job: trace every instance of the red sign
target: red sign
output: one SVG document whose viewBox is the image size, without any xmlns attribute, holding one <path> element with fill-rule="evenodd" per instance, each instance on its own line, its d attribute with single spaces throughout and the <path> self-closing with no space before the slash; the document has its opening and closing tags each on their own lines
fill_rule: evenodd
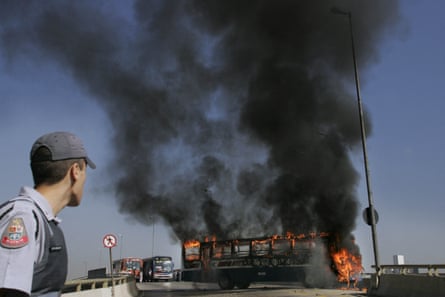
<svg viewBox="0 0 445 297">
<path fill-rule="evenodd" d="M 117 241 L 116 237 L 112 234 L 107 234 L 103 239 L 103 241 L 104 247 L 109 248 L 115 247 L 117 245 Z"/>
</svg>

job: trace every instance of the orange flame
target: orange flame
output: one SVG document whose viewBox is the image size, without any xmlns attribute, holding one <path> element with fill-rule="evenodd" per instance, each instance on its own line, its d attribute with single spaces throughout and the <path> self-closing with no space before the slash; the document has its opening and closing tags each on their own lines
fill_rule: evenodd
<svg viewBox="0 0 445 297">
<path fill-rule="evenodd" d="M 186 261 L 195 261 L 199 260 L 199 256 L 200 242 L 197 240 L 188 240 L 183 243 L 184 249 L 184 257 Z"/>
<path fill-rule="evenodd" d="M 183 244 L 185 248 L 195 248 L 200 247 L 200 242 L 197 240 L 188 240 L 183 243 Z"/>
<path fill-rule="evenodd" d="M 358 281 L 359 275 L 363 270 L 360 256 L 354 255 L 345 248 L 341 248 L 338 252 L 332 252 L 331 255 L 338 273 L 337 278 L 338 282 L 347 283 L 348 287 L 350 286 L 350 281 L 353 280 L 354 282 Z"/>
</svg>

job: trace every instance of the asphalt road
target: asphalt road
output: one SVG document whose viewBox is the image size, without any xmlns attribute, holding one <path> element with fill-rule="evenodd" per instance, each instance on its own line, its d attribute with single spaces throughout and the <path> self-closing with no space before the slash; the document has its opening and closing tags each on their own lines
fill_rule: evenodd
<svg viewBox="0 0 445 297">
<path fill-rule="evenodd" d="M 197 296 L 220 297 L 238 296 L 247 297 L 309 297 L 313 296 L 320 297 L 353 297 L 366 296 L 366 292 L 352 289 L 313 289 L 305 288 L 298 284 L 292 283 L 261 283 L 253 284 L 247 289 L 222 290 L 215 284 L 210 284 L 187 282 L 154 282 L 152 283 L 138 283 L 137 286 L 143 292 L 142 296 L 150 296 L 155 297 L 186 296 L 190 297 Z"/>
</svg>

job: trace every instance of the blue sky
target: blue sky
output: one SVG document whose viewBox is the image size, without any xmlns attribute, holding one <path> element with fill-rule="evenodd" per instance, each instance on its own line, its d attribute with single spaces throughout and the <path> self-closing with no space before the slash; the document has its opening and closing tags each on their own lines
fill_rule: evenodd
<svg viewBox="0 0 445 297">
<path fill-rule="evenodd" d="M 445 243 L 443 234 L 445 203 L 444 174 L 445 159 L 443 130 L 445 126 L 445 93 L 443 87 L 445 75 L 445 45 L 443 35 L 445 31 L 445 21 L 442 15 L 445 4 L 440 0 L 418 1 L 407 0 L 400 3 L 402 22 L 397 35 L 387 37 L 379 47 L 379 58 L 366 70 L 359 67 L 362 101 L 373 121 L 373 132 L 367 141 L 371 184 L 375 205 L 380 217 L 377 228 L 381 264 L 391 264 L 393 255 L 398 254 L 404 255 L 407 264 L 445 263 L 441 248 Z M 67 208 L 61 214 L 70 254 L 70 279 L 84 275 L 85 270 L 104 266 L 108 259 L 108 250 L 103 247 L 101 241 L 105 234 L 112 233 L 119 237 L 120 245 L 113 249 L 113 256 L 149 256 L 153 254 L 170 254 L 180 266 L 180 245 L 172 240 L 169 228 L 157 223 L 154 228 L 137 222 L 127 214 L 122 214 L 110 190 L 112 181 L 105 178 L 111 164 L 118 170 L 111 148 L 113 131 L 110 119 L 85 88 L 81 86 L 60 66 L 34 57 L 32 61 L 23 57 L 9 61 L 3 54 L 0 58 L 0 133 L 3 144 L 0 148 L 3 166 L 1 177 L 0 197 L 3 201 L 15 195 L 21 185 L 32 185 L 28 157 L 30 146 L 39 135 L 54 130 L 67 130 L 77 134 L 83 139 L 91 157 L 98 166 L 97 170 L 88 170 L 89 178 L 81 206 L 77 208 Z M 362 252 L 364 266 L 367 271 L 372 271 L 373 257 L 370 229 L 359 216 L 354 234 Z M 358 187 L 359 200 L 362 208 L 367 206 L 366 188 L 363 177 Z M 361 152 L 355 152 L 352 156 L 355 165 L 362 177 L 364 172 Z M 355 31 L 356 39 L 360 39 L 360 33 Z M 157 240 L 153 246 L 152 237 Z"/>
<path fill-rule="evenodd" d="M 362 96 L 373 120 L 373 134 L 368 140 L 368 154 L 375 205 L 380 215 L 380 221 L 377 227 L 381 259 L 381 263 L 391 263 L 393 254 L 404 254 L 406 263 L 443 263 L 444 259 L 438 247 L 444 243 L 440 234 L 445 222 L 441 214 L 445 208 L 443 183 L 445 175 L 442 169 L 444 165 L 443 138 L 442 133 L 445 123 L 442 113 L 444 109 L 444 92 L 442 87 L 444 76 L 444 41 L 442 35 L 445 25 L 444 20 L 439 16 L 444 4 L 440 1 L 401 1 L 401 9 L 405 29 L 401 37 L 389 40 L 382 44 L 380 61 L 368 71 L 362 74 L 366 79 L 362 89 Z M 368 240 L 366 234 L 369 228 L 360 224 L 356 233 L 364 255 L 372 256 L 371 252 L 365 252 Z M 366 191 L 361 196 L 366 205 Z"/>
</svg>

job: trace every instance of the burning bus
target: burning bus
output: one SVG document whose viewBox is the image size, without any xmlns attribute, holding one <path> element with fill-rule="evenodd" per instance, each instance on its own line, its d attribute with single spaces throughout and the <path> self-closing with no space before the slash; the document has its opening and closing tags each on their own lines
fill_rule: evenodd
<svg viewBox="0 0 445 297">
<path fill-rule="evenodd" d="M 247 288 L 254 282 L 277 281 L 285 281 L 300 282 L 308 286 L 341 282 L 349 282 L 349 277 L 353 272 L 353 268 L 358 264 L 361 268 L 360 257 L 348 257 L 345 249 L 341 249 L 341 255 L 337 257 L 338 251 L 328 235 L 323 233 L 312 233 L 308 235 L 294 235 L 262 237 L 256 238 L 225 240 L 207 240 L 203 241 L 189 240 L 184 242 L 182 252 L 183 261 L 182 280 L 186 281 L 207 282 L 217 282 L 221 289 L 229 290 L 235 287 L 242 289 Z M 317 261 L 320 259 L 328 259 L 328 261 Z M 350 263 L 352 258 L 357 263 Z M 344 269 L 346 262 L 348 268 Z"/>
</svg>

